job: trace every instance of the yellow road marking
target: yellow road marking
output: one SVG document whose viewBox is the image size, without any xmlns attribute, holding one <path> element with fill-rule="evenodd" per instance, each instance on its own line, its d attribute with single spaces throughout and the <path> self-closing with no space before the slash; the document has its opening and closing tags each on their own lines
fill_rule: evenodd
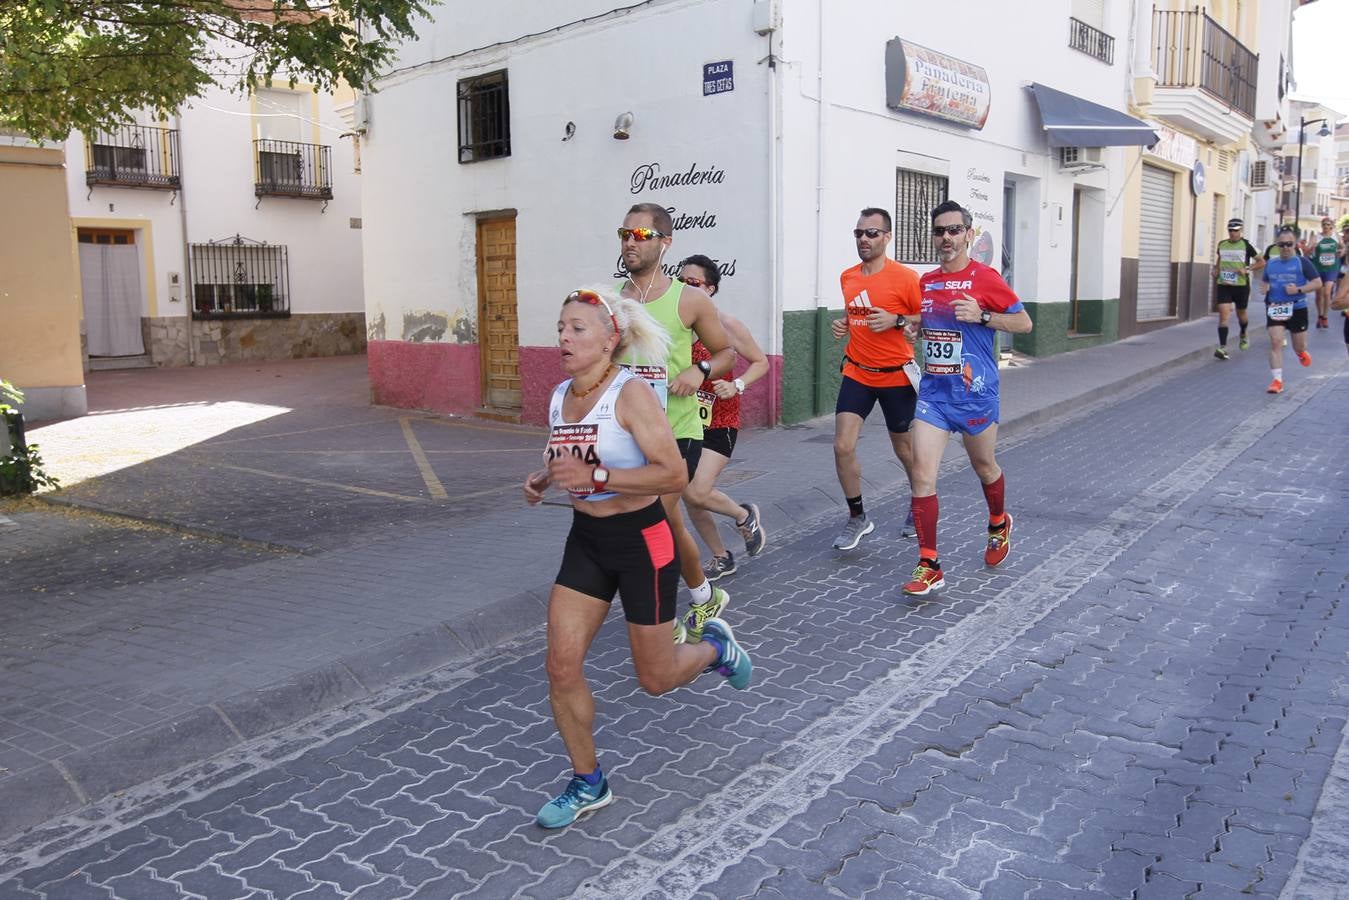
<svg viewBox="0 0 1349 900">
<path fill-rule="evenodd" d="M 371 425 L 385 424 L 388 420 L 372 420 L 364 422 L 351 422 L 335 425 L 324 426 L 285 432 L 273 433 L 228 439 L 210 441 L 204 444 L 206 447 L 224 444 L 247 442 L 272 438 L 307 434 L 322 431 Z"/>
<path fill-rule="evenodd" d="M 412 429 L 409 418 L 400 416 L 399 421 L 405 440 L 421 474 L 427 488 L 433 498 L 440 499 L 446 499 L 448 495 L 440 481 L 430 466 L 426 456 Z"/>
<path fill-rule="evenodd" d="M 211 464 L 216 467 L 244 472 L 282 480 L 293 481 L 368 495 L 411 502 L 426 502 L 424 498 L 382 491 L 350 485 L 277 473 L 246 467 L 224 464 Z"/>
</svg>

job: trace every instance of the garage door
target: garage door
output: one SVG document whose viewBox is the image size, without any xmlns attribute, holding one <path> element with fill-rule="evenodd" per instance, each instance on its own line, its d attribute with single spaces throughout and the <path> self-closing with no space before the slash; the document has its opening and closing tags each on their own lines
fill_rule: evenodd
<svg viewBox="0 0 1349 900">
<path fill-rule="evenodd" d="M 1172 240 L 1172 213 L 1174 206 L 1175 175 L 1168 170 L 1144 164 L 1142 168 L 1142 192 L 1137 300 L 1137 320 L 1162 318 L 1174 315 L 1171 254 Z"/>
</svg>

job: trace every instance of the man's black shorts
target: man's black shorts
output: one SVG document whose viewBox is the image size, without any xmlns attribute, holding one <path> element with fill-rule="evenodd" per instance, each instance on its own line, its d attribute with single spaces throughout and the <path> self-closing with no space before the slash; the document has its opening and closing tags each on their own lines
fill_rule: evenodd
<svg viewBox="0 0 1349 900">
<path fill-rule="evenodd" d="M 1304 307 L 1300 309 L 1294 309 L 1291 318 L 1283 321 L 1277 321 L 1267 318 L 1266 323 L 1266 328 L 1278 326 L 1286 328 L 1289 333 L 1296 333 L 1307 332 L 1309 324 L 1308 308 Z"/>
<path fill-rule="evenodd" d="M 700 460 L 702 448 L 702 441 L 689 438 L 678 438 L 677 443 L 681 456 L 686 463 L 689 481 L 692 481 Z"/>
<path fill-rule="evenodd" d="M 1220 304 L 1234 303 L 1237 309 L 1243 311 L 1247 309 L 1250 295 L 1250 285 L 1233 285 L 1217 284 L 1216 288 L 1215 303 Z"/>
<path fill-rule="evenodd" d="M 889 387 L 870 387 L 844 375 L 836 403 L 836 413 L 853 413 L 865 420 L 875 405 L 879 402 L 889 431 L 893 433 L 904 433 L 908 431 L 913 420 L 917 399 L 916 391 L 909 385 Z"/>
</svg>

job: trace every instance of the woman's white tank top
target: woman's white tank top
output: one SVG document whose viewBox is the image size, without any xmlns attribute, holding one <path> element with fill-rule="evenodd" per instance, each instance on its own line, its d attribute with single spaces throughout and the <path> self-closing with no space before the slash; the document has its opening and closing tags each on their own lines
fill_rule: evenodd
<svg viewBox="0 0 1349 900">
<path fill-rule="evenodd" d="M 557 386 L 550 402 L 549 421 L 551 430 L 545 457 L 551 459 L 563 451 L 572 453 L 591 465 L 602 465 L 611 470 L 640 467 L 647 464 L 647 459 L 634 438 L 616 419 L 616 409 L 619 393 L 624 385 L 636 376 L 628 369 L 620 368 L 617 375 L 588 413 L 578 423 L 563 422 L 562 404 L 573 380 L 568 379 Z M 597 492 L 593 487 L 569 492 L 575 497 L 589 501 L 598 501 L 618 496 L 614 491 Z"/>
</svg>

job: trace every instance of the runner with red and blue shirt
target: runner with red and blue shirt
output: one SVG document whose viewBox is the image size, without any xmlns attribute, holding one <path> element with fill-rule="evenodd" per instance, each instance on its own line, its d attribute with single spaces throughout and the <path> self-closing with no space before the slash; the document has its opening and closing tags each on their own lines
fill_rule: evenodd
<svg viewBox="0 0 1349 900">
<path fill-rule="evenodd" d="M 946 586 L 937 550 L 938 499 L 936 492 L 937 473 L 950 433 L 960 431 L 970 463 L 981 481 L 990 512 L 985 564 L 994 567 L 1007 558 L 1013 517 L 1004 510 L 1005 478 L 994 456 L 1000 403 L 995 331 L 1029 333 L 1033 324 L 1019 299 L 996 271 L 969 258 L 972 216 L 956 201 L 946 201 L 932 211 L 933 238 L 941 267 L 921 277 L 921 323 L 910 323 L 908 334 L 922 354 L 923 369 L 913 427 L 912 508 L 921 558 L 903 593 L 920 596 Z"/>
</svg>

